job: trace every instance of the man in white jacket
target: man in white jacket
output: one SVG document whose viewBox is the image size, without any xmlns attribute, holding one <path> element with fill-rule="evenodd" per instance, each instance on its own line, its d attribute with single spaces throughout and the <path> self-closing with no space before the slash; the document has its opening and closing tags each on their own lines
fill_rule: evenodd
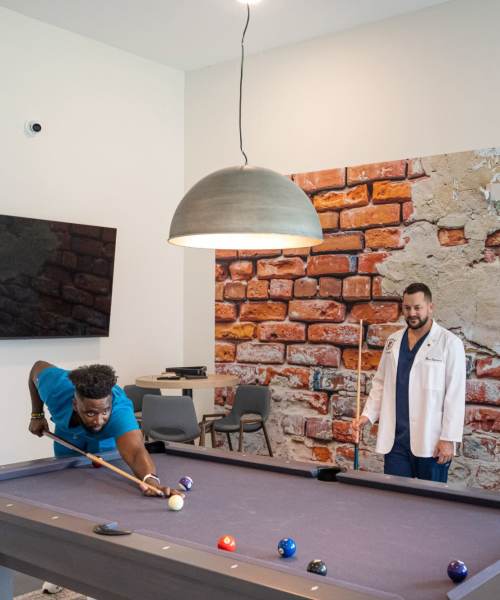
<svg viewBox="0 0 500 600">
<path fill-rule="evenodd" d="M 352 425 L 356 436 L 366 424 L 379 422 L 376 451 L 384 455 L 384 473 L 394 475 L 446 482 L 456 443 L 462 441 L 465 406 L 465 356 L 463 344 L 458 337 L 432 320 L 433 308 L 431 291 L 424 283 L 413 283 L 404 290 L 402 310 L 408 327 L 391 335 L 387 340 L 377 372 L 372 383 L 372 388 L 359 421 L 354 420 Z"/>
</svg>

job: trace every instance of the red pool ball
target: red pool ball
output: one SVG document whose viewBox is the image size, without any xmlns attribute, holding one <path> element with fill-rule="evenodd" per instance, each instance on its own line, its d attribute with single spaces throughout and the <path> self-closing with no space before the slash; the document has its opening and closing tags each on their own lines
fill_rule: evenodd
<svg viewBox="0 0 500 600">
<path fill-rule="evenodd" d="M 218 541 L 217 546 L 219 549 L 232 552 L 236 550 L 236 542 L 234 537 L 229 535 L 225 535 L 221 537 L 220 537 Z"/>
<path fill-rule="evenodd" d="M 92 467 L 97 468 L 101 468 L 102 466 L 102 464 L 100 462 L 92 461 Z M 98 458 L 100 458 L 99 456 Z"/>
</svg>

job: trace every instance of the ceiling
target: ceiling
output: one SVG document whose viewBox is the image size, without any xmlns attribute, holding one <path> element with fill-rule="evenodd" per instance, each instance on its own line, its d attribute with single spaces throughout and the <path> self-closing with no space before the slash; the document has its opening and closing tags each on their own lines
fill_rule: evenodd
<svg viewBox="0 0 500 600">
<path fill-rule="evenodd" d="M 25 15 L 155 61 L 183 70 L 191 70 L 237 58 L 240 51 L 240 40 L 245 18 L 245 6 L 236 0 L 0 0 L 0 5 Z M 252 53 L 309 39 L 443 3 L 449 0 L 263 0 L 251 9 L 251 20 L 246 39 L 247 52 Z"/>
</svg>

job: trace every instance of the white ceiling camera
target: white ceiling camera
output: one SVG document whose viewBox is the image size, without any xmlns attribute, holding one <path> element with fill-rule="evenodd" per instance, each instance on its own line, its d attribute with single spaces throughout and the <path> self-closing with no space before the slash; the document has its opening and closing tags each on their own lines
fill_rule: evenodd
<svg viewBox="0 0 500 600">
<path fill-rule="evenodd" d="M 34 136 L 38 134 L 42 131 L 42 126 L 39 121 L 31 120 L 25 123 L 25 130 L 26 134 L 30 136 Z"/>
</svg>

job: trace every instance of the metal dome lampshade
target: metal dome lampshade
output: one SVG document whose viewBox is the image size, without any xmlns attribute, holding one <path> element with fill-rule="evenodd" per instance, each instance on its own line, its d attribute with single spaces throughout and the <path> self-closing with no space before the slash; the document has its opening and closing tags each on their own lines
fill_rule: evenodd
<svg viewBox="0 0 500 600">
<path fill-rule="evenodd" d="M 242 49 L 240 75 L 239 120 L 240 149 L 246 164 L 216 171 L 203 178 L 188 191 L 176 209 L 170 228 L 169 242 L 176 245 L 199 248 L 228 249 L 277 249 L 307 247 L 323 242 L 322 230 L 318 216 L 308 196 L 288 178 L 272 170 L 248 165 L 247 157 L 243 149 L 241 118 L 243 69 L 244 61 L 244 40 L 250 17 L 250 9 L 247 3 L 247 18 L 241 42 Z"/>
<path fill-rule="evenodd" d="M 223 169 L 210 174 L 194 185 L 187 193 L 177 208 L 171 224 L 169 240 L 172 244 L 201 248 L 236 249 L 275 249 L 311 246 L 322 242 L 322 231 L 317 214 L 309 199 L 303 191 L 289 179 L 269 169 L 249 166 L 237 166 Z"/>
</svg>

